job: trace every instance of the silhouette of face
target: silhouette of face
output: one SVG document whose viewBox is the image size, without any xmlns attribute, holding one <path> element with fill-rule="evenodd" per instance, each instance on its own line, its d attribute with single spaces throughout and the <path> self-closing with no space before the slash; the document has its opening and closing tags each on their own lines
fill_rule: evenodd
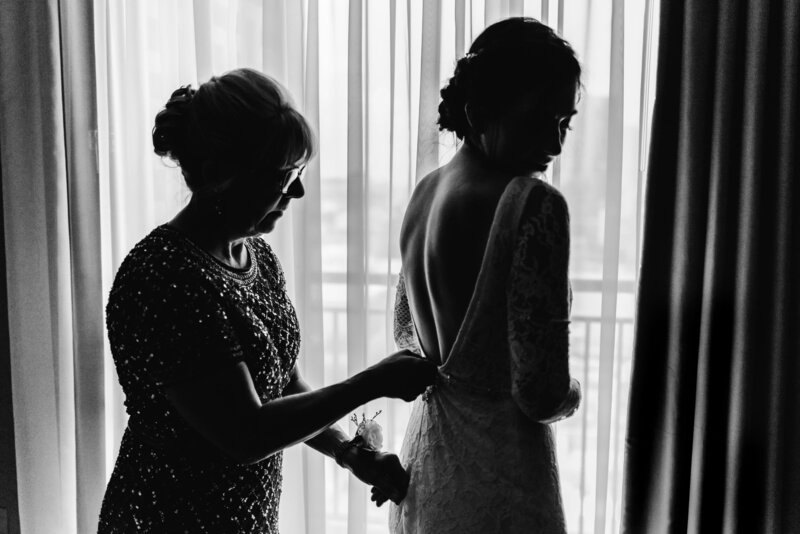
<svg viewBox="0 0 800 534">
<path fill-rule="evenodd" d="M 265 169 L 253 171 L 237 179 L 227 194 L 227 202 L 231 208 L 233 223 L 242 235 L 253 236 L 271 232 L 279 219 L 288 207 L 290 200 L 304 197 L 304 188 L 301 179 L 295 179 L 288 184 L 286 179 L 297 166 L 293 166 L 286 169 Z"/>
<path fill-rule="evenodd" d="M 485 129 L 479 137 L 480 145 L 485 155 L 499 166 L 509 171 L 520 174 L 529 174 L 545 171 L 552 159 L 560 154 L 572 118 L 576 113 L 577 87 L 573 84 L 555 86 L 520 98 L 504 112 L 495 118 L 487 120 Z"/>
</svg>

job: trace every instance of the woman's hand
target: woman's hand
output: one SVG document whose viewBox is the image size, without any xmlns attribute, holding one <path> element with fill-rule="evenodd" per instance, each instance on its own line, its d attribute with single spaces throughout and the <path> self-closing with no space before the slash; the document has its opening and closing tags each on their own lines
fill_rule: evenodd
<svg viewBox="0 0 800 534">
<path fill-rule="evenodd" d="M 352 447 L 342 456 L 342 465 L 349 469 L 357 478 L 369 485 L 373 486 L 372 493 L 374 502 L 376 493 L 380 495 L 382 499 L 378 506 L 389 499 L 398 504 L 406 495 L 409 483 L 409 475 L 402 466 L 396 454 L 374 451 L 358 447 Z"/>
<path fill-rule="evenodd" d="M 434 383 L 437 373 L 437 365 L 407 350 L 403 350 L 392 354 L 366 370 L 369 376 L 370 385 L 378 396 L 398 398 L 408 402 L 413 400 L 424 391 L 430 385 Z"/>
<path fill-rule="evenodd" d="M 370 500 L 376 503 L 378 507 L 382 506 L 389 498 L 382 490 L 376 487 L 372 487 Z M 400 503 L 397 501 L 392 501 L 396 504 Z"/>
</svg>

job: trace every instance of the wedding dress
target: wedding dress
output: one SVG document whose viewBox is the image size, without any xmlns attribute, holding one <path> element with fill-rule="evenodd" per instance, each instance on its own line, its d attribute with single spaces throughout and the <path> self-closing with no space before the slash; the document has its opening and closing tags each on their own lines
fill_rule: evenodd
<svg viewBox="0 0 800 534">
<path fill-rule="evenodd" d="M 390 509 L 390 529 L 393 534 L 566 533 L 553 433 L 549 424 L 574 413 L 580 401 L 580 385 L 568 375 L 568 315 L 572 297 L 567 276 L 569 248 L 569 222 L 565 200 L 555 188 L 536 178 L 520 177 L 509 182 L 497 206 L 473 295 L 451 350 L 440 367 L 438 381 L 414 404 L 400 457 L 411 475 L 407 498 Z M 402 273 L 395 306 L 394 328 L 397 345 L 422 354 Z"/>
</svg>

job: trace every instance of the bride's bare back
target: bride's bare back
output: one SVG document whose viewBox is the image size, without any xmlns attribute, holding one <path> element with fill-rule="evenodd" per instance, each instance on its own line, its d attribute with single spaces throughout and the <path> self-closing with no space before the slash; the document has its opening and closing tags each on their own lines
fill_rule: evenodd
<svg viewBox="0 0 800 534">
<path fill-rule="evenodd" d="M 475 287 L 498 201 L 512 176 L 480 165 L 476 165 L 476 156 L 462 150 L 448 164 L 425 177 L 417 186 L 405 214 L 400 241 L 410 307 L 413 314 L 421 347 L 427 357 L 440 364 L 446 361 L 467 311 Z"/>
</svg>

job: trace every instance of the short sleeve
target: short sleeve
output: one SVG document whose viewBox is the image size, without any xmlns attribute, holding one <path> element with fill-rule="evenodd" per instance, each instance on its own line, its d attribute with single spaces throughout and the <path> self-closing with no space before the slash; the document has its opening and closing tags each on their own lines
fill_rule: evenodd
<svg viewBox="0 0 800 534">
<path fill-rule="evenodd" d="M 393 329 L 395 344 L 399 350 L 409 350 L 417 354 L 421 354 L 421 350 L 418 343 L 408 301 L 404 277 L 401 270 L 397 286 L 394 310 Z"/>
<path fill-rule="evenodd" d="M 569 217 L 566 202 L 556 190 L 543 184 L 533 188 L 527 199 L 514 245 L 511 269 L 506 289 L 508 320 L 508 335 L 511 358 L 512 395 L 522 411 L 532 419 L 544 423 L 550 423 L 570 415 L 576 410 L 580 401 L 580 388 L 577 381 L 570 378 L 568 364 L 569 313 L 571 302 L 571 294 L 568 277 L 569 249 Z"/>
<path fill-rule="evenodd" d="M 243 353 L 225 308 L 224 296 L 207 281 L 200 279 L 182 279 L 175 277 L 145 287 L 141 286 L 128 292 L 128 299 L 119 299 L 119 307 L 127 306 L 134 315 L 129 318 L 130 323 L 126 327 L 138 348 L 134 351 L 137 356 L 139 370 L 159 386 L 163 386 L 211 374 L 221 368 L 235 364 L 243 359 Z"/>
</svg>

